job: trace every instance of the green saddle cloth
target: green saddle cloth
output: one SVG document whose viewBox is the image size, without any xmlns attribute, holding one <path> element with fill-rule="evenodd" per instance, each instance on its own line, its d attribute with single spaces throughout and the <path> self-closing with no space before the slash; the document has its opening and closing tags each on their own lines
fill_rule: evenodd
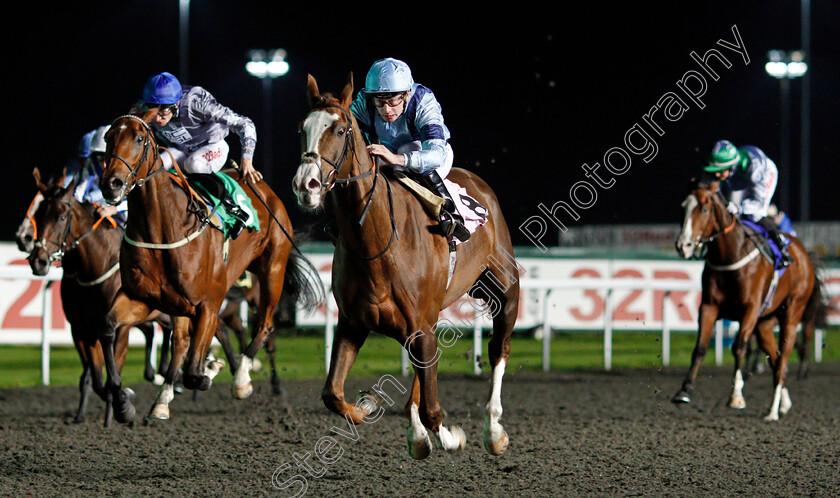
<svg viewBox="0 0 840 498">
<path fill-rule="evenodd" d="M 229 193 L 238 206 L 244 210 L 249 216 L 248 220 L 245 224 L 246 228 L 250 228 L 256 231 L 260 229 L 258 214 L 254 208 L 249 197 L 239 183 L 222 171 L 214 173 L 222 182 L 226 191 Z M 216 215 L 219 219 L 225 235 L 227 237 L 229 231 L 236 222 L 236 218 L 228 213 L 219 199 L 198 182 L 193 182 L 193 186 L 207 199 L 211 202 Z"/>
</svg>

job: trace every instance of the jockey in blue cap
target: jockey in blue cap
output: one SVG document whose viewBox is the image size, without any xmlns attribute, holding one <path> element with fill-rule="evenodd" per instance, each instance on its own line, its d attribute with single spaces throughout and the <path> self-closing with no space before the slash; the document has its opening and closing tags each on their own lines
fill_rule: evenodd
<svg viewBox="0 0 840 498">
<path fill-rule="evenodd" d="M 106 149 L 105 135 L 110 128 L 110 124 L 98 128 L 84 135 L 79 144 L 78 157 L 82 163 L 81 168 L 77 175 L 77 183 L 74 192 L 74 196 L 78 202 L 90 202 L 96 205 L 96 212 L 101 217 L 111 216 L 119 225 L 124 226 L 127 216 L 127 198 L 117 206 L 112 206 L 105 201 L 99 188 L 99 181 L 103 171 L 104 157 Z"/>
<path fill-rule="evenodd" d="M 782 266 L 789 266 L 792 260 L 778 226 L 773 219 L 768 217 L 768 208 L 777 185 L 778 174 L 776 165 L 762 150 L 754 146 L 737 147 L 727 140 L 720 140 L 714 144 L 704 171 L 712 174 L 720 181 L 721 193 L 729 203 L 728 210 L 760 225 L 767 230 L 782 253 L 783 258 Z"/>
<path fill-rule="evenodd" d="M 237 220 L 230 233 L 231 238 L 236 238 L 249 219 L 249 214 L 238 205 L 225 190 L 215 175 L 227 162 L 229 147 L 225 139 L 231 130 L 239 137 L 241 145 L 241 160 L 239 165 L 242 176 L 253 184 L 262 180 L 262 176 L 253 166 L 253 159 L 256 142 L 256 129 L 251 119 L 236 113 L 221 104 L 205 89 L 199 86 L 183 86 L 172 73 L 164 72 L 149 78 L 144 87 L 141 99 L 137 106 L 142 110 L 157 109 L 157 113 L 151 123 L 157 137 L 167 148 L 191 179 L 199 183 L 220 199 L 227 212 Z M 164 167 L 172 168 L 171 159 L 168 153 L 163 153 Z"/>
<path fill-rule="evenodd" d="M 466 241 L 470 235 L 443 181 L 451 169 L 453 162 L 452 148 L 448 143 L 450 133 L 444 122 L 440 105 L 430 89 L 414 82 L 409 65 L 397 59 L 386 58 L 377 61 L 372 65 L 366 77 L 365 86 L 354 99 L 350 109 L 368 140 L 368 152 L 380 162 L 414 174 L 431 190 L 441 196 L 444 200 L 439 222 L 445 236 L 454 235 L 462 241 Z"/>
</svg>

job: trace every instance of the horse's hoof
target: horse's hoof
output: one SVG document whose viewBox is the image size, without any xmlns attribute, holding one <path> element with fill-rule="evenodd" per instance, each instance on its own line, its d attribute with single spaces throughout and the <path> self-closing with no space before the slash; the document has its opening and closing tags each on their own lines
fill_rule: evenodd
<svg viewBox="0 0 840 498">
<path fill-rule="evenodd" d="M 253 392 L 253 387 L 251 382 L 246 385 L 241 387 L 233 385 L 232 390 L 233 398 L 241 400 L 249 397 Z"/>
<path fill-rule="evenodd" d="M 128 423 L 133 420 L 136 413 L 135 408 L 130 402 L 126 401 L 126 404 L 119 409 L 115 405 L 114 414 L 114 418 L 117 422 L 122 423 Z"/>
<path fill-rule="evenodd" d="M 159 386 L 163 385 L 165 381 L 165 377 L 159 374 L 155 374 L 154 378 L 152 382 L 155 385 Z"/>
<path fill-rule="evenodd" d="M 764 417 L 764 418 L 765 421 L 770 422 L 777 421 L 780 419 L 779 418 L 778 414 L 771 413 Z"/>
<path fill-rule="evenodd" d="M 466 437 L 464 432 L 459 426 L 453 426 L 448 430 L 457 443 L 454 447 L 447 448 L 445 445 L 444 448 L 449 454 L 454 454 L 458 453 L 464 449 L 466 445 Z"/>
<path fill-rule="evenodd" d="M 675 404 L 687 404 L 691 402 L 691 398 L 687 392 L 683 390 L 681 390 L 672 397 L 671 402 Z"/>
<path fill-rule="evenodd" d="M 408 450 L 411 457 L 416 460 L 422 460 L 428 457 L 432 450 L 432 443 L 427 433 L 426 438 L 416 441 L 408 440 Z"/>
<path fill-rule="evenodd" d="M 484 443 L 485 448 L 487 452 L 494 456 L 499 456 L 503 454 L 506 450 L 508 446 L 509 442 L 509 438 L 506 431 L 502 431 L 502 434 L 500 438 L 494 442 L 487 431 L 485 434 Z"/>
<path fill-rule="evenodd" d="M 745 399 L 742 397 L 739 397 L 735 398 L 731 398 L 728 405 L 731 408 L 737 409 L 741 410 L 746 408 L 747 405 Z"/>
<path fill-rule="evenodd" d="M 152 410 L 146 418 L 150 420 L 169 420 L 170 416 L 170 412 L 168 406 L 164 405 L 156 404 Z"/>
<path fill-rule="evenodd" d="M 255 357 L 252 361 L 252 365 L 251 366 L 250 371 L 255 372 L 260 371 L 262 367 L 262 365 L 261 361 L 256 358 Z"/>
</svg>

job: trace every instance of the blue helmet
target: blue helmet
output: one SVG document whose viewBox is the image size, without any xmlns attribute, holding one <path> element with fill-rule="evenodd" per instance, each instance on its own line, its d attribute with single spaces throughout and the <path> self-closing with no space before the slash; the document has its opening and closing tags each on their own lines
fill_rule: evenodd
<svg viewBox="0 0 840 498">
<path fill-rule="evenodd" d="M 141 99 L 142 101 L 150 104 L 171 105 L 177 104 L 181 100 L 182 86 L 176 77 L 166 71 L 152 77 L 146 82 Z"/>
<path fill-rule="evenodd" d="M 365 86 L 362 91 L 366 93 L 386 93 L 403 92 L 411 89 L 414 83 L 409 65 L 399 60 L 391 58 L 385 58 L 377 61 L 372 65 L 366 77 Z"/>
</svg>

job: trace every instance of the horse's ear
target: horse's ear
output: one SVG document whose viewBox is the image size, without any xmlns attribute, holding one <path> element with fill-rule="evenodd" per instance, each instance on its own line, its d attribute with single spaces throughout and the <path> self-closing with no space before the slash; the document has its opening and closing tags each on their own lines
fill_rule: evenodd
<svg viewBox="0 0 840 498">
<path fill-rule="evenodd" d="M 143 120 L 145 123 L 150 124 L 158 112 L 158 108 L 146 108 L 142 106 L 137 104 L 133 104 L 128 113 L 130 115 L 136 116 Z"/>
<path fill-rule="evenodd" d="M 320 101 L 320 93 L 315 78 L 311 74 L 307 74 L 307 80 L 306 89 L 307 95 L 310 105 L 314 105 Z"/>
<path fill-rule="evenodd" d="M 348 81 L 345 86 L 341 93 L 340 99 L 342 107 L 349 108 L 352 102 L 354 88 L 353 81 L 353 75 L 352 70 L 348 76 Z"/>
<path fill-rule="evenodd" d="M 38 167 L 35 167 L 32 173 L 36 183 L 36 185 L 39 191 L 43 193 L 44 192 L 48 189 L 48 187 L 42 183 L 41 176 L 40 172 Z"/>
<path fill-rule="evenodd" d="M 66 168 L 62 168 L 62 169 L 59 176 L 58 176 L 54 182 L 55 185 L 63 185 L 67 174 L 67 172 Z"/>
<path fill-rule="evenodd" d="M 709 190 L 713 193 L 717 192 L 720 182 L 718 181 L 713 181 L 709 183 Z"/>
</svg>

